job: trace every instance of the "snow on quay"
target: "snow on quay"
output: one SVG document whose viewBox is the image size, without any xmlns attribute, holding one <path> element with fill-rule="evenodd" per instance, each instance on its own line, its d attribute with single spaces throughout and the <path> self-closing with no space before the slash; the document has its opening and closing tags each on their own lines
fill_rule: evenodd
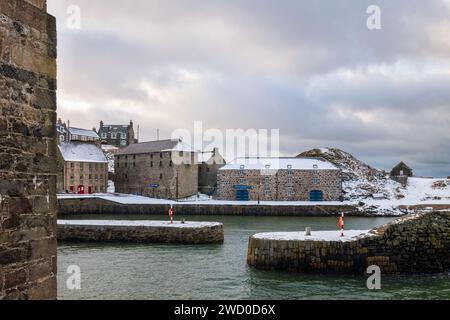
<svg viewBox="0 0 450 320">
<path fill-rule="evenodd" d="M 348 230 L 344 232 L 344 237 L 340 237 L 340 230 L 334 231 L 312 231 L 310 236 L 306 236 L 306 232 L 281 232 L 259 233 L 252 236 L 253 239 L 268 240 L 291 241 L 326 241 L 345 242 L 357 240 L 359 238 L 370 234 L 370 230 Z"/>
<path fill-rule="evenodd" d="M 128 220 L 58 220 L 57 223 L 59 225 L 72 226 L 93 226 L 122 227 L 156 227 L 179 228 L 199 228 L 221 226 L 222 224 L 218 222 L 193 222 L 187 221 L 183 223 L 180 221 L 176 221 L 172 224 L 168 221 L 132 220 L 134 221 Z"/>
</svg>

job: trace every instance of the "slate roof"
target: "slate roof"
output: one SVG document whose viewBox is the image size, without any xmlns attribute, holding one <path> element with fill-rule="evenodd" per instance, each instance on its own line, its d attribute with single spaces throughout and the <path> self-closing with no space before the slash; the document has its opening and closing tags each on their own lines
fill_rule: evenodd
<svg viewBox="0 0 450 320">
<path fill-rule="evenodd" d="M 95 144 L 89 143 L 61 142 L 58 146 L 62 156 L 65 161 L 80 162 L 105 163 L 107 163 L 107 160 L 101 148 Z"/>
<path fill-rule="evenodd" d="M 169 151 L 198 152 L 188 145 L 179 140 L 157 140 L 159 141 L 154 141 L 132 144 L 119 151 L 116 155 L 144 154 L 145 153 L 167 152 Z"/>
<path fill-rule="evenodd" d="M 84 129 L 71 127 L 68 130 L 71 135 L 75 135 L 91 137 L 93 138 L 100 139 L 98 135 L 95 131 L 91 130 Z"/>
</svg>

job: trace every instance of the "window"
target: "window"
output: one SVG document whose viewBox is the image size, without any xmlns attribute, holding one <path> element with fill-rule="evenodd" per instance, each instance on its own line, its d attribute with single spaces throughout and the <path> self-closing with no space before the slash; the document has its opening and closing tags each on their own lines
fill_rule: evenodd
<svg viewBox="0 0 450 320">
<path fill-rule="evenodd" d="M 160 157 L 162 160 L 163 157 L 163 153 L 160 153 Z"/>
<path fill-rule="evenodd" d="M 136 163 L 134 161 L 133 163 L 133 167 L 136 167 Z"/>
<path fill-rule="evenodd" d="M 92 180 L 93 176 L 92 174 L 89 174 L 89 180 Z"/>
<path fill-rule="evenodd" d="M 150 154 L 150 158 L 153 159 L 153 154 Z"/>
<path fill-rule="evenodd" d="M 150 162 L 150 167 L 153 167 L 153 161 Z"/>
<path fill-rule="evenodd" d="M 125 175 L 125 179 L 128 179 L 128 175 L 126 173 Z"/>
<path fill-rule="evenodd" d="M 121 135 L 121 139 L 126 139 L 127 138 L 127 134 L 122 132 Z"/>
<path fill-rule="evenodd" d="M 294 194 L 293 189 L 292 187 L 288 187 L 287 190 L 287 195 L 288 197 L 292 197 Z"/>
<path fill-rule="evenodd" d="M 80 163 L 80 169 L 81 171 L 84 170 L 84 164 L 82 163 Z"/>
<path fill-rule="evenodd" d="M 101 138 L 106 139 L 107 138 L 107 134 L 104 132 L 102 132 L 101 137 Z"/>
<path fill-rule="evenodd" d="M 70 179 L 71 183 L 74 183 L 74 176 L 70 176 Z"/>
<path fill-rule="evenodd" d="M 317 185 L 320 184 L 320 179 L 318 178 L 313 178 L 313 184 Z"/>
<path fill-rule="evenodd" d="M 163 174 L 160 174 L 160 180 L 164 179 L 163 178 Z"/>
<path fill-rule="evenodd" d="M 119 161 L 120 160 L 120 156 L 117 156 L 117 160 Z"/>
<path fill-rule="evenodd" d="M 127 141 L 125 140 L 121 140 L 120 144 L 122 145 L 120 146 L 126 146 L 127 145 Z"/>
<path fill-rule="evenodd" d="M 115 133 L 111 133 L 111 137 L 112 139 L 116 139 L 117 138 L 117 134 Z"/>
<path fill-rule="evenodd" d="M 163 164 L 161 160 L 159 166 L 162 167 L 163 167 Z"/>
<path fill-rule="evenodd" d="M 98 174 L 95 174 L 95 180 L 98 180 Z"/>
<path fill-rule="evenodd" d="M 95 166 L 91 163 L 89 163 L 89 170 L 93 170 L 93 166 Z"/>
<path fill-rule="evenodd" d="M 170 161 L 169 164 L 170 167 L 173 167 L 173 161 Z"/>
</svg>

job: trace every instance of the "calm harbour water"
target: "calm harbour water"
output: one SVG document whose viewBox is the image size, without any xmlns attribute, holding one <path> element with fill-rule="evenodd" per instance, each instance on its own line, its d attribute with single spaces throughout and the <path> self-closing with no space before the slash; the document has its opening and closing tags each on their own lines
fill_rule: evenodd
<svg viewBox="0 0 450 320">
<path fill-rule="evenodd" d="M 398 276 L 382 277 L 382 289 L 378 291 L 368 291 L 365 277 L 326 275 L 312 275 L 259 271 L 247 266 L 246 261 L 248 238 L 254 233 L 274 231 L 297 231 L 309 226 L 314 230 L 336 230 L 336 218 L 298 217 L 249 217 L 195 216 L 183 217 L 178 214 L 177 219 L 184 218 L 191 221 L 218 221 L 224 223 L 225 241 L 224 245 L 209 245 L 185 246 L 181 245 L 93 244 L 78 244 L 60 243 L 58 250 L 58 283 L 59 299 L 308 299 L 450 299 L 450 273 L 446 274 L 419 276 Z M 389 222 L 392 218 L 347 218 L 345 226 L 349 229 L 368 229 Z M 69 275 L 65 272 L 70 265 L 80 265 L 82 279 L 81 290 L 68 290 L 65 285 Z M 92 216 L 82 215 L 71 219 L 101 219 L 164 220 L 166 216 Z"/>
</svg>

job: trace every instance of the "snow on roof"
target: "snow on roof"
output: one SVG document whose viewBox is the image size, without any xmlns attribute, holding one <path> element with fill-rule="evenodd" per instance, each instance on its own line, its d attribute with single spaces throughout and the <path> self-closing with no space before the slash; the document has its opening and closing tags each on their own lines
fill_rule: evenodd
<svg viewBox="0 0 450 320">
<path fill-rule="evenodd" d="M 294 170 L 339 170 L 336 166 L 329 162 L 325 160 L 317 158 L 238 158 L 227 164 L 219 170 L 240 170 L 242 165 L 247 170 L 262 170 L 267 169 L 276 170 L 287 169 L 290 167 Z"/>
<path fill-rule="evenodd" d="M 117 155 L 138 154 L 150 153 L 159 152 L 176 151 L 181 152 L 181 151 L 186 152 L 198 152 L 188 145 L 177 139 L 175 140 L 162 140 L 146 142 L 138 143 L 136 144 L 132 144 L 118 152 Z"/>
<path fill-rule="evenodd" d="M 74 135 L 85 136 L 99 139 L 99 137 L 97 133 L 95 132 L 96 131 L 79 128 L 70 127 L 68 130 L 69 130 L 70 134 Z"/>
<path fill-rule="evenodd" d="M 66 143 L 63 142 L 58 146 L 63 158 L 65 161 L 82 162 L 103 163 L 107 163 L 107 160 L 101 148 L 94 144 L 90 143 L 72 143 L 74 142 Z"/>
</svg>

